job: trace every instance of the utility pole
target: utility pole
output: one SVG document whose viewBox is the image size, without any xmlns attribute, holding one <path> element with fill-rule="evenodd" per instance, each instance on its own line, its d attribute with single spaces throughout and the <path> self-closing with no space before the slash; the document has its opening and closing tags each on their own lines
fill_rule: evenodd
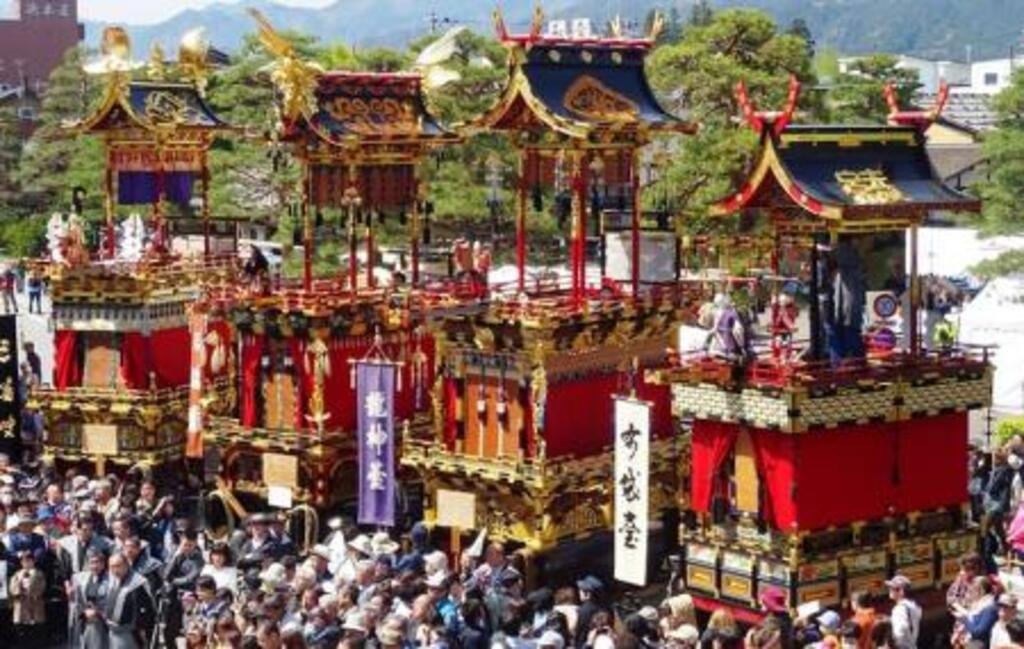
<svg viewBox="0 0 1024 649">
<path fill-rule="evenodd" d="M 436 11 L 432 10 L 428 13 L 426 19 L 429 25 L 429 31 L 431 35 L 436 34 L 439 27 L 455 24 L 457 21 L 449 17 L 439 15 Z"/>
</svg>

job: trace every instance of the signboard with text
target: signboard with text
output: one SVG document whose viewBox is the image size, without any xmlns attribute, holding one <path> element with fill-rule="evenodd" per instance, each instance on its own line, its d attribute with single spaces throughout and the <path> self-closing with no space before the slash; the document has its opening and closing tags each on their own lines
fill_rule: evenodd
<svg viewBox="0 0 1024 649">
<path fill-rule="evenodd" d="M 614 476 L 615 480 L 614 523 L 614 576 L 616 580 L 638 586 L 646 586 L 647 580 L 649 514 L 650 429 L 651 403 L 617 396 L 614 400 Z"/>
</svg>

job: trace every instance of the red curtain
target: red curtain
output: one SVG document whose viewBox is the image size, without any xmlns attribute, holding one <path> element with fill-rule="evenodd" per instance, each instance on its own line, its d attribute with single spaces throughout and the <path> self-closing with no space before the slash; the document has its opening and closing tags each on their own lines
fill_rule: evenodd
<svg viewBox="0 0 1024 649">
<path fill-rule="evenodd" d="M 653 436 L 659 438 L 670 437 L 673 433 L 671 403 L 671 393 L 670 386 L 664 385 L 648 384 L 640 380 L 637 389 L 637 398 L 653 403 L 651 414 L 651 431 Z"/>
<path fill-rule="evenodd" d="M 598 453 L 612 445 L 612 395 L 620 391 L 619 373 L 611 372 L 556 382 L 549 385 L 548 389 L 543 430 L 548 457 L 568 456 L 585 457 Z"/>
<path fill-rule="evenodd" d="M 691 501 L 693 509 L 698 512 L 707 512 L 710 508 L 715 481 L 724 463 L 733 449 L 738 435 L 738 425 L 704 420 L 696 420 L 693 427 L 691 449 Z"/>
<path fill-rule="evenodd" d="M 366 355 L 371 343 L 370 339 L 364 337 L 333 340 L 329 343 L 331 366 L 331 373 L 325 382 L 325 395 L 326 409 L 330 416 L 325 425 L 328 429 L 354 431 L 356 427 L 357 404 L 350 360 L 356 360 Z"/>
<path fill-rule="evenodd" d="M 150 337 L 153 370 L 156 375 L 156 383 L 159 388 L 188 386 L 189 382 L 191 353 L 190 348 L 190 334 L 187 326 L 178 328 L 166 329 L 153 332 Z"/>
<path fill-rule="evenodd" d="M 787 531 L 797 522 L 797 512 L 795 498 L 795 474 L 796 438 L 790 434 L 764 430 L 751 430 L 750 434 L 755 454 L 755 459 L 761 490 L 760 504 L 761 508 L 760 515 L 768 524 L 776 529 Z"/>
<path fill-rule="evenodd" d="M 60 330 L 56 332 L 54 341 L 55 347 L 54 385 L 57 389 L 62 391 L 70 387 L 80 386 L 82 381 L 82 368 L 79 355 L 77 331 L 69 330 Z"/>
<path fill-rule="evenodd" d="M 520 389 L 520 399 L 523 410 L 523 426 L 525 438 L 525 443 L 523 446 L 526 450 L 526 457 L 533 458 L 536 454 L 536 431 L 534 423 L 534 410 L 532 401 L 530 397 L 531 391 L 528 384 L 527 387 Z"/>
<path fill-rule="evenodd" d="M 243 337 L 241 356 L 241 373 L 240 402 L 241 424 L 246 427 L 253 427 L 257 425 L 259 412 L 257 399 L 260 389 L 260 364 L 264 351 L 265 341 L 264 336 L 248 335 Z"/>
<path fill-rule="evenodd" d="M 443 381 L 444 397 L 443 395 L 444 407 L 444 426 L 443 430 L 445 447 L 450 451 L 454 451 L 456 446 L 457 434 L 457 426 L 458 402 L 459 394 L 457 380 L 453 377 L 445 377 Z"/>
<path fill-rule="evenodd" d="M 928 418 L 908 420 L 891 425 L 899 429 L 893 433 L 899 436 L 897 446 L 898 485 L 895 489 L 895 507 L 899 513 L 961 504 L 968 500 L 967 487 L 968 480 L 967 469 L 968 424 L 967 413 L 951 413 Z"/>
<path fill-rule="evenodd" d="M 796 502 L 798 514 L 796 522 L 801 530 L 811 530 L 884 516 L 895 502 L 897 487 L 894 481 L 895 471 L 895 442 L 899 424 L 867 424 L 846 426 L 834 429 L 812 431 L 796 437 L 796 456 L 793 463 L 796 468 Z"/>
<path fill-rule="evenodd" d="M 149 337 L 139 332 L 127 332 L 122 335 L 121 346 L 121 375 L 126 388 L 132 390 L 144 390 L 149 388 L 149 370 L 151 363 Z"/>
</svg>

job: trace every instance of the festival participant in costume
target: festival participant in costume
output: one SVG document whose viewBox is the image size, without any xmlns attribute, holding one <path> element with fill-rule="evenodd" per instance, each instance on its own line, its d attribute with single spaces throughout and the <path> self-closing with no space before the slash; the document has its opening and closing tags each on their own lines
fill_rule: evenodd
<svg viewBox="0 0 1024 649">
<path fill-rule="evenodd" d="M 86 559 L 89 550 L 95 550 L 105 555 L 110 551 L 112 544 L 108 539 L 95 532 L 93 516 L 81 510 L 76 517 L 72 535 L 64 537 L 58 542 L 58 555 L 66 580 L 70 580 L 73 575 L 80 573 L 87 568 Z"/>
<path fill-rule="evenodd" d="M 877 614 L 874 608 L 870 604 L 870 594 L 866 591 L 856 591 L 850 594 L 850 602 L 853 613 L 852 620 L 858 629 L 857 642 L 857 649 L 872 649 L 871 634 L 877 618 Z"/>
<path fill-rule="evenodd" d="M 68 591 L 70 604 L 69 633 L 70 646 L 74 649 L 108 649 L 108 630 L 103 614 L 107 606 L 109 595 L 109 584 L 106 573 L 107 560 L 104 552 L 96 548 L 91 548 L 87 551 L 86 570 L 75 574 Z"/>
<path fill-rule="evenodd" d="M 194 590 L 195 584 L 205 563 L 198 545 L 198 534 L 193 528 L 181 531 L 176 553 L 165 567 L 164 576 L 164 584 L 161 594 L 165 617 L 164 622 L 164 638 L 167 645 L 172 646 L 182 627 L 182 608 L 180 598 L 180 593 Z"/>
<path fill-rule="evenodd" d="M 152 627 L 152 621 L 156 614 L 153 600 L 150 595 L 145 579 L 141 576 L 131 571 L 127 558 L 122 554 L 115 553 L 110 558 L 108 564 L 109 591 L 104 616 L 108 630 L 108 649 L 140 649 L 145 646 L 144 630 Z"/>
<path fill-rule="evenodd" d="M 600 598 L 604 586 L 596 577 L 588 575 L 576 583 L 579 594 L 580 605 L 578 610 L 575 645 L 579 649 L 585 646 L 592 631 L 592 619 L 601 612 L 606 612 L 607 608 L 601 603 Z"/>
</svg>

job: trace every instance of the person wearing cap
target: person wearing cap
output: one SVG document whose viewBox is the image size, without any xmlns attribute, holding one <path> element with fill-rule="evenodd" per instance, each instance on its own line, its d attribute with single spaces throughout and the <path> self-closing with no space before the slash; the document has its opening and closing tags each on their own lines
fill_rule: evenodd
<svg viewBox="0 0 1024 649">
<path fill-rule="evenodd" d="M 684 623 L 674 628 L 667 633 L 665 646 L 669 649 L 695 649 L 700 641 L 700 633 L 696 626 L 688 623 Z"/>
<path fill-rule="evenodd" d="M 409 533 L 410 543 L 411 547 L 409 551 L 401 556 L 396 565 L 397 572 L 413 571 L 418 573 L 424 570 L 424 557 L 430 552 L 429 541 L 429 532 L 426 526 L 423 522 L 417 522 L 413 526 Z"/>
<path fill-rule="evenodd" d="M 829 647 L 837 647 L 840 645 L 839 634 L 842 621 L 840 616 L 837 612 L 827 609 L 817 615 L 816 624 L 820 640 L 812 646 L 816 649 L 826 649 Z"/>
<path fill-rule="evenodd" d="M 908 592 L 912 582 L 906 577 L 897 573 L 893 578 L 885 582 L 890 598 L 893 602 L 891 617 L 892 634 L 896 649 L 916 649 L 922 614 L 920 606 L 908 597 Z"/>
<path fill-rule="evenodd" d="M 329 548 L 325 545 L 321 544 L 317 544 L 310 550 L 309 557 L 309 562 L 315 572 L 315 579 L 316 583 L 321 584 L 331 582 L 333 577 L 329 569 L 329 565 L 332 554 Z"/>
<path fill-rule="evenodd" d="M 578 609 L 576 633 L 574 644 L 579 649 L 587 645 L 587 636 L 591 631 L 592 619 L 599 613 L 608 609 L 599 601 L 603 585 L 597 578 L 591 575 L 587 575 L 576 584 L 579 595 L 580 605 Z"/>
<path fill-rule="evenodd" d="M 8 593 L 12 610 L 12 621 L 19 646 L 30 647 L 42 639 L 41 634 L 46 621 L 46 615 L 44 599 L 45 578 L 42 572 L 37 568 L 34 554 L 28 550 L 22 550 L 19 554 L 20 569 L 10 578 Z"/>
<path fill-rule="evenodd" d="M 26 551 L 32 553 L 35 560 L 35 565 L 42 568 L 46 561 L 48 548 L 45 538 L 36 532 L 35 528 L 38 522 L 33 511 L 29 510 L 23 515 L 19 515 L 17 527 L 8 534 L 6 543 L 7 549 L 8 571 L 12 573 L 18 569 L 20 553 Z"/>
<path fill-rule="evenodd" d="M 997 597 L 998 619 L 992 629 L 988 649 L 996 649 L 1012 645 L 1013 641 L 1010 636 L 1007 629 L 1007 625 L 1018 618 L 1018 600 L 1012 593 L 1004 592 Z"/>
<path fill-rule="evenodd" d="M 766 618 L 770 619 L 778 630 L 781 645 L 788 648 L 793 642 L 793 620 L 789 612 L 787 595 L 782 588 L 775 586 L 769 586 L 761 590 L 759 597 L 759 601 L 766 614 Z"/>
<path fill-rule="evenodd" d="M 275 560 L 279 559 L 282 554 L 279 546 L 271 531 L 270 525 L 273 515 L 257 513 L 250 516 L 246 523 L 246 539 L 239 549 L 239 566 L 246 568 L 260 564 L 266 559 Z"/>
</svg>

